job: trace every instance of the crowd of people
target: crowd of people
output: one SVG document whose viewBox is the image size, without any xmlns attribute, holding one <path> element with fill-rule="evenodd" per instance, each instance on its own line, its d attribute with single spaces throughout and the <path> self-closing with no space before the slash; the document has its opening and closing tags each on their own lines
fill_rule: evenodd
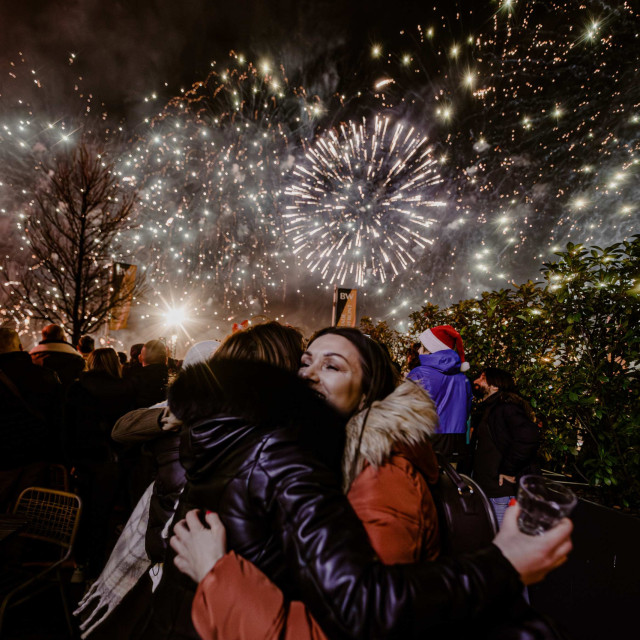
<svg viewBox="0 0 640 640">
<path fill-rule="evenodd" d="M 532 409 L 517 391 L 512 375 L 498 368 L 485 368 L 471 386 L 461 337 L 451 326 L 434 327 L 420 334 L 411 370 L 401 375 L 385 348 L 355 328 L 332 327 L 316 332 L 307 342 L 297 329 L 271 321 L 235 332 L 222 343 L 212 340 L 193 344 L 182 363 L 171 362 L 165 344 L 158 339 L 132 346 L 129 359 L 110 348 L 97 348 L 89 335 L 72 347 L 60 326 L 45 326 L 41 342 L 27 354 L 13 328 L 0 327 L 0 396 L 3 402 L 0 508 L 9 509 L 23 487 L 45 485 L 51 463 L 66 465 L 85 508 L 74 558 L 83 569 L 88 589 L 77 611 L 83 637 L 166 638 L 405 638 L 440 637 L 561 638 L 554 624 L 534 612 L 523 599 L 523 587 L 538 581 L 565 560 L 571 548 L 571 523 L 566 520 L 542 536 L 528 536 L 518 530 L 513 502 L 519 476 L 535 470 L 540 428 Z M 474 477 L 489 497 L 502 524 L 492 544 L 472 554 L 449 558 L 441 554 L 437 511 L 430 488 L 438 479 L 437 452 Z"/>
</svg>

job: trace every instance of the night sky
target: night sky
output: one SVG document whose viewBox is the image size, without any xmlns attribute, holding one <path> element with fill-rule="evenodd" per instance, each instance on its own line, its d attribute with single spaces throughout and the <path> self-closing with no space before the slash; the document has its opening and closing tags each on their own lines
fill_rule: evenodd
<svg viewBox="0 0 640 640">
<path fill-rule="evenodd" d="M 111 115 L 129 116 L 138 112 L 141 98 L 152 91 L 165 91 L 168 97 L 207 75 L 212 60 L 224 60 L 230 50 L 240 50 L 248 57 L 279 56 L 292 73 L 332 55 L 345 76 L 340 78 L 345 85 L 350 81 L 348 70 L 359 64 L 373 42 L 394 43 L 401 30 L 423 21 L 431 21 L 443 15 L 461 20 L 448 25 L 449 30 L 463 32 L 482 22 L 491 14 L 490 3 L 468 2 L 461 4 L 473 8 L 473 18 L 459 14 L 456 2 L 387 2 L 380 0 L 316 0 L 310 3 L 291 0 L 236 0 L 229 2 L 198 0 L 175 2 L 156 0 L 129 0 L 125 2 L 106 2 L 99 0 L 26 0 L 22 2 L 5 2 L 0 5 L 0 62 L 17 59 L 17 52 L 24 52 L 43 75 L 59 77 L 62 85 L 67 79 L 61 69 L 71 53 L 76 53 L 74 72 L 83 78 L 87 87 L 104 101 Z M 64 103 L 65 95 L 56 96 Z"/>
<path fill-rule="evenodd" d="M 168 307 L 179 307 L 194 321 L 188 335 L 221 338 L 231 322 L 262 314 L 300 324 L 308 331 L 329 321 L 332 284 L 359 287 L 360 312 L 405 330 L 409 313 L 429 301 L 442 305 L 538 276 L 540 266 L 569 241 L 605 245 L 629 237 L 638 230 L 640 110 L 638 15 L 630 3 L 587 1 L 402 2 L 362 1 L 176 2 L 145 0 L 129 2 L 28 0 L 0 5 L 0 234 L 5 239 L 22 234 L 17 212 L 28 211 L 12 175 L 33 168 L 33 159 L 72 142 L 97 121 L 119 139 L 118 168 L 124 183 L 141 194 L 140 230 L 124 239 L 120 259 L 148 265 L 155 290 L 142 316 L 147 322 Z M 411 149 L 419 149 L 426 161 L 415 163 Z M 16 242 L 11 239 L 5 255 L 15 257 Z M 326 259 L 313 247 L 330 247 Z"/>
</svg>

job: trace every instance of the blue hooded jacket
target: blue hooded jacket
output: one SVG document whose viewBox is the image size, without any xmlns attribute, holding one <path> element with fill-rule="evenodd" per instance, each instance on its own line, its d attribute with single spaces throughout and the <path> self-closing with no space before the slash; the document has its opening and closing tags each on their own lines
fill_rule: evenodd
<svg viewBox="0 0 640 640">
<path fill-rule="evenodd" d="M 472 394 L 470 382 L 464 374 L 460 372 L 461 360 L 456 351 L 447 349 L 429 354 L 419 355 L 420 365 L 412 370 L 407 377 L 419 383 L 428 393 L 435 404 L 439 419 L 438 434 L 466 434 L 467 428 L 467 420 L 471 410 Z"/>
</svg>

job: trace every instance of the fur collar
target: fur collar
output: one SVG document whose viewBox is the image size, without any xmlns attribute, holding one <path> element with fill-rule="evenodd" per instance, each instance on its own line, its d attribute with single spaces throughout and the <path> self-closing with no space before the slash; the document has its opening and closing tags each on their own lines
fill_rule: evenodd
<svg viewBox="0 0 640 640">
<path fill-rule="evenodd" d="M 49 353 L 54 352 L 75 355 L 81 357 L 78 351 L 71 345 L 65 342 L 45 342 L 39 344 L 30 351 L 30 355 L 33 355 L 41 353 Z"/>
<path fill-rule="evenodd" d="M 344 489 L 346 493 L 354 480 L 360 473 L 366 464 L 379 467 L 400 449 L 410 448 L 428 441 L 437 428 L 438 418 L 434 403 L 422 387 L 412 381 L 406 380 L 384 399 L 373 403 L 369 412 L 365 410 L 354 415 L 348 423 L 346 429 L 346 444 L 343 459 L 343 467 Z M 362 431 L 365 418 L 367 423 Z"/>
</svg>

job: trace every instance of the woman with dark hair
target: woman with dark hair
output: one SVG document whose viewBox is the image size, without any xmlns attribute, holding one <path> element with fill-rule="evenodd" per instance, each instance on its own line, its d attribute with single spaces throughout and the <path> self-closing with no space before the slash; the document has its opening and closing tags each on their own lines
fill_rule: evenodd
<svg viewBox="0 0 640 640">
<path fill-rule="evenodd" d="M 477 405 L 471 419 L 472 431 L 471 443 L 472 459 L 472 475 L 485 492 L 493 506 L 499 523 L 501 523 L 508 505 L 516 496 L 519 477 L 532 472 L 539 472 L 536 462 L 540 433 L 534 411 L 528 402 L 519 395 L 513 375 L 509 372 L 495 367 L 486 367 L 473 383 L 475 391 L 483 397 Z"/>
<path fill-rule="evenodd" d="M 428 440 L 438 424 L 434 404 L 420 386 L 408 381 L 402 383 L 385 349 L 355 328 L 327 328 L 316 333 L 302 357 L 299 374 L 319 396 L 335 409 L 349 417 L 346 429 L 346 444 L 342 462 L 343 488 L 358 517 L 362 520 L 375 553 L 386 564 L 402 564 L 435 559 L 439 546 L 436 510 L 428 485 L 437 481 L 438 465 Z M 209 566 L 205 565 L 204 574 L 190 572 L 191 564 L 201 551 L 194 543 L 188 528 L 179 522 L 173 544 L 176 551 L 182 550 L 175 560 L 178 567 L 200 583 L 194 600 L 193 622 L 201 638 L 252 638 L 250 628 L 270 630 L 266 637 L 278 638 L 284 628 L 289 638 L 324 637 L 315 621 L 300 602 L 291 603 L 285 611 L 282 592 L 251 564 L 234 554 L 207 576 Z M 247 609 L 235 608 L 239 615 L 235 619 L 228 608 L 230 600 L 243 603 Z M 247 625 L 246 610 L 252 608 L 251 625 Z"/>
<path fill-rule="evenodd" d="M 421 344 L 420 342 L 413 343 L 406 351 L 405 354 L 406 359 L 405 370 L 407 373 L 420 366 L 419 351 Z"/>
<path fill-rule="evenodd" d="M 69 389 L 66 414 L 67 424 L 66 449 L 72 462 L 80 460 L 105 461 L 114 459 L 110 437 L 111 430 L 117 419 L 132 408 L 133 399 L 130 387 L 121 377 L 121 366 L 116 351 L 111 348 L 98 348 L 87 357 L 87 369 Z"/>
<path fill-rule="evenodd" d="M 208 509 L 218 512 L 225 526 L 230 548 L 250 561 L 281 589 L 286 602 L 301 598 L 326 634 L 338 638 L 391 637 L 422 637 L 431 632 L 444 634 L 452 625 L 459 629 L 493 613 L 504 621 L 503 611 L 519 598 L 523 581 L 535 582 L 567 557 L 571 524 L 565 521 L 542 541 L 519 533 L 514 520 L 496 539 L 496 544 L 468 557 L 387 567 L 378 561 L 365 530 L 341 488 L 340 460 L 343 449 L 345 418 L 372 400 L 371 389 L 378 384 L 377 367 L 364 371 L 355 342 L 329 331 L 314 340 L 304 356 L 303 381 L 290 371 L 250 359 L 224 360 L 219 351 L 207 366 L 191 367 L 179 375 L 169 393 L 170 408 L 189 427 L 183 433 L 181 457 L 189 478 L 178 507 L 176 521 L 194 509 Z M 175 553 L 167 553 L 163 577 L 154 597 L 153 612 L 142 638 L 198 638 L 189 616 L 196 584 L 178 572 L 173 562 Z M 354 450 L 360 453 L 374 408 L 374 402 L 355 426 Z M 345 465 L 347 483 L 366 472 L 364 455 Z M 268 340 L 279 332 L 272 326 L 260 338 Z M 250 353 L 251 335 L 239 338 Z M 383 375 L 379 388 L 388 388 Z M 199 520 L 190 527 L 205 528 Z M 352 348 L 351 354 L 343 350 L 345 343 Z M 370 377 L 369 389 L 362 385 Z"/>
<path fill-rule="evenodd" d="M 87 369 L 70 387 L 67 398 L 65 417 L 66 424 L 65 441 L 65 450 L 70 463 L 76 470 L 80 492 L 85 505 L 82 527 L 78 545 L 78 553 L 81 557 L 85 549 L 88 577 L 97 577 L 107 558 L 108 525 L 110 513 L 115 502 L 118 479 L 116 456 L 110 436 L 113 426 L 118 419 L 133 408 L 133 396 L 130 386 L 121 376 L 121 366 L 116 351 L 111 348 L 100 348 L 93 351 L 87 358 Z"/>
</svg>

